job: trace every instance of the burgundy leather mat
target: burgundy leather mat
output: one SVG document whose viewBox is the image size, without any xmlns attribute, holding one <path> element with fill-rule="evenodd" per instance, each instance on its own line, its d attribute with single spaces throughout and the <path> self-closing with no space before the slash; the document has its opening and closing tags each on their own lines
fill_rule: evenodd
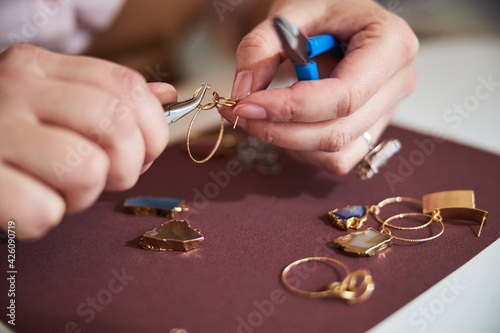
<svg viewBox="0 0 500 333">
<path fill-rule="evenodd" d="M 228 170 L 234 173 L 234 157 L 215 159 L 203 165 L 193 164 L 185 152 L 173 147 L 168 149 L 132 190 L 122 193 L 104 194 L 94 206 L 85 212 L 65 218 L 61 225 L 37 242 L 17 244 L 16 317 L 15 331 L 24 332 L 168 332 L 173 328 L 183 328 L 190 332 L 362 332 L 374 326 L 468 261 L 500 236 L 500 204 L 500 157 L 449 142 L 437 143 L 428 137 L 392 127 L 383 136 L 399 138 L 404 148 L 374 179 L 359 181 L 353 173 L 341 178 L 305 168 L 281 154 L 282 173 L 278 176 L 262 176 L 252 170 L 229 176 Z M 443 236 L 425 243 L 412 244 L 396 241 L 392 247 L 370 258 L 349 257 L 331 246 L 333 239 L 346 233 L 331 226 L 326 216 L 327 211 L 350 204 L 372 205 L 385 198 L 399 195 L 418 198 L 427 193 L 457 189 L 475 190 L 477 208 L 489 211 L 489 216 L 480 238 L 476 237 L 478 224 L 463 222 L 447 223 Z M 306 299 L 289 293 L 281 286 L 279 278 L 282 269 L 293 260 L 314 255 L 328 256 L 343 261 L 350 269 L 367 268 L 372 272 L 376 286 L 372 297 L 364 303 L 351 306 L 338 299 Z M 124 215 L 119 207 L 125 198 L 136 195 L 153 195 L 185 198 L 192 211 L 181 216 L 203 232 L 206 241 L 200 248 L 186 253 L 159 252 L 142 250 L 137 245 L 139 235 L 165 222 L 165 218 Z M 337 277 L 323 265 L 309 266 L 293 273 L 303 288 L 318 289 Z M 5 276 L 2 280 L 1 318 L 6 323 L 7 289 Z M 7 247 L 5 237 L 1 245 L 1 267 L 6 271 Z M 380 228 L 379 224 L 370 218 L 365 225 Z"/>
</svg>

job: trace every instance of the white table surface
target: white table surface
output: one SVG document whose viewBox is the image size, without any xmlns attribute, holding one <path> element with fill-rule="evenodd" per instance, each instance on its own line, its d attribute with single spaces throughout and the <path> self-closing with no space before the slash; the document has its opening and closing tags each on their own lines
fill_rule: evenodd
<svg viewBox="0 0 500 333">
<path fill-rule="evenodd" d="M 393 121 L 395 125 L 431 135 L 435 130 L 443 130 L 450 140 L 496 154 L 500 154 L 500 36 L 486 36 L 462 39 L 445 39 L 423 42 L 416 62 L 420 82 L 418 90 L 402 103 L 398 112 Z M 498 240 L 467 263 L 427 291 L 372 329 L 369 333 L 396 332 L 464 332 L 487 333 L 500 332 L 500 240 Z M 476 97 L 476 87 L 481 84 L 481 78 L 488 79 L 489 75 L 499 87 L 493 87 L 489 97 L 482 96 L 483 88 L 478 89 L 480 99 Z M 470 103 L 463 114 L 453 112 L 454 104 Z M 498 217 L 489 216 L 489 223 L 498 223 Z"/>
</svg>

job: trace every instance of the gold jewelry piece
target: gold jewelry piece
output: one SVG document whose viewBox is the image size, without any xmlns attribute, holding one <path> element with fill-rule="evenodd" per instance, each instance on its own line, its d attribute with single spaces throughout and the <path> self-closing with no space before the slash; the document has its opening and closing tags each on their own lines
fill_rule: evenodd
<svg viewBox="0 0 500 333">
<path fill-rule="evenodd" d="M 178 213 L 190 210 L 185 204 L 183 200 L 165 197 L 133 197 L 125 200 L 123 207 L 125 213 L 133 215 L 145 215 L 172 218 Z"/>
<path fill-rule="evenodd" d="M 328 216 L 333 225 L 343 230 L 360 228 L 368 218 L 368 213 L 371 213 L 376 220 L 382 224 L 384 221 L 379 216 L 381 209 L 388 204 L 405 202 L 415 204 L 420 207 L 422 203 L 416 199 L 404 197 L 392 197 L 384 200 L 375 205 L 370 206 L 354 205 L 350 205 L 343 208 L 338 208 L 328 212 Z M 419 229 L 427 226 L 427 224 L 415 227 L 401 227 L 388 224 L 387 227 L 403 230 L 410 230 Z"/>
<path fill-rule="evenodd" d="M 194 158 L 191 152 L 190 144 L 190 140 L 192 128 L 196 118 L 202 110 L 209 110 L 213 108 L 217 108 L 222 105 L 224 106 L 233 107 L 236 105 L 239 100 L 233 100 L 229 98 L 225 97 L 220 97 L 215 91 L 213 94 L 212 102 L 200 106 L 194 115 L 189 125 L 187 135 L 187 150 L 190 157 L 194 162 L 199 163 L 204 163 L 211 159 L 219 147 L 222 140 L 223 135 L 224 131 L 224 119 L 221 115 L 221 121 L 219 135 L 216 143 L 213 149 L 208 156 L 201 160 L 198 160 Z M 236 126 L 236 121 L 235 124 L 233 128 Z"/>
<path fill-rule="evenodd" d="M 335 246 L 342 249 L 346 252 L 361 256 L 371 256 L 380 251 L 392 245 L 392 240 L 395 239 L 410 242 L 425 242 L 439 237 L 444 231 L 444 225 L 438 211 L 435 211 L 432 215 L 420 213 L 404 213 L 393 216 L 384 221 L 380 232 L 372 228 L 368 228 L 362 231 L 353 232 L 345 236 L 338 237 L 334 241 Z M 421 216 L 419 215 L 431 217 L 430 222 L 426 222 L 424 225 L 429 225 L 431 221 L 436 221 L 441 224 L 442 228 L 438 234 L 424 239 L 410 239 L 393 236 L 387 227 L 389 222 L 394 220 L 412 216 Z"/>
<path fill-rule="evenodd" d="M 139 241 L 139 244 L 141 248 L 149 250 L 164 251 L 188 251 L 199 247 L 203 243 L 204 238 L 199 229 L 195 229 L 191 227 L 188 221 L 184 220 L 171 220 L 149 231 L 145 232 Z"/>
<path fill-rule="evenodd" d="M 391 157 L 397 153 L 401 148 L 401 144 L 399 140 L 395 139 L 391 139 L 382 142 L 374 148 L 369 151 L 369 152 L 357 166 L 356 171 L 357 176 L 362 180 L 370 179 L 379 172 L 379 168 L 385 165 Z"/>
<path fill-rule="evenodd" d="M 348 253 L 360 256 L 371 256 L 380 251 L 392 245 L 392 237 L 384 233 L 379 232 L 370 227 L 362 231 L 356 231 L 344 236 L 339 237 L 334 240 L 334 245 Z"/>
<path fill-rule="evenodd" d="M 393 216 L 387 219 L 382 225 L 381 231 L 394 239 L 410 242 L 423 242 L 432 240 L 442 235 L 444 231 L 444 224 L 438 210 L 435 210 L 432 215 L 428 214 L 420 213 L 404 213 Z M 403 238 L 397 237 L 391 234 L 390 230 L 386 228 L 388 222 L 397 219 L 401 219 L 410 216 L 431 216 L 430 221 L 424 224 L 426 226 L 435 221 L 441 224 L 441 231 L 437 234 L 427 238 L 419 239 L 413 239 Z"/>
<path fill-rule="evenodd" d="M 422 206 L 422 201 L 413 198 L 405 197 L 401 197 L 400 196 L 396 197 L 388 198 L 383 200 L 377 204 L 370 207 L 370 211 L 373 216 L 379 223 L 384 224 L 385 222 L 385 226 L 401 230 L 411 230 L 420 229 L 425 227 L 433 221 L 432 219 L 425 224 L 414 227 L 403 227 L 392 225 L 381 219 L 379 215 L 382 208 L 389 204 L 398 203 L 409 203 L 417 205 L 420 207 Z"/>
<path fill-rule="evenodd" d="M 343 230 L 348 230 L 349 228 L 356 229 L 360 228 L 364 223 L 368 217 L 369 210 L 367 206 L 353 205 L 355 206 L 347 206 L 343 208 L 338 208 L 328 212 L 328 216 L 333 225 Z"/>
<path fill-rule="evenodd" d="M 475 208 L 475 201 L 474 192 L 470 190 L 456 190 L 454 191 L 445 191 L 428 194 L 423 196 L 423 212 L 426 213 L 438 210 L 441 217 L 445 220 L 465 220 L 481 224 L 477 235 L 479 238 L 487 217 L 488 213 L 489 212 Z"/>
<path fill-rule="evenodd" d="M 337 297 L 342 298 L 350 304 L 354 304 L 362 302 L 368 299 L 373 292 L 375 287 L 371 274 L 367 269 L 362 269 L 351 272 L 345 264 L 335 259 L 327 257 L 310 257 L 294 261 L 284 268 L 281 275 L 281 282 L 287 290 L 297 295 L 310 298 Z M 328 284 L 327 289 L 323 291 L 315 292 L 301 290 L 294 287 L 288 283 L 287 276 L 291 269 L 299 264 L 312 261 L 325 261 L 332 262 L 340 266 L 345 272 L 346 276 L 340 281 L 335 281 Z"/>
</svg>

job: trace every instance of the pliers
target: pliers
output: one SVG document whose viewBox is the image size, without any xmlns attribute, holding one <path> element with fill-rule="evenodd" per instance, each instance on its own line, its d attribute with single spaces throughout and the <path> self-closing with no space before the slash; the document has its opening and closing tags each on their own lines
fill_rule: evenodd
<svg viewBox="0 0 500 333">
<path fill-rule="evenodd" d="M 204 97 L 206 92 L 209 87 L 207 84 L 202 84 L 195 92 L 193 98 L 175 103 L 174 104 L 164 105 L 165 114 L 168 124 L 170 124 L 177 121 L 189 113 L 197 109 L 200 105 Z"/>
<path fill-rule="evenodd" d="M 320 35 L 309 38 L 305 37 L 295 25 L 280 17 L 275 17 L 273 20 L 274 27 L 282 43 L 284 52 L 294 65 L 297 76 L 299 80 L 318 80 L 319 76 L 316 63 L 309 59 L 332 49 L 338 46 L 338 42 L 332 35 Z"/>
<path fill-rule="evenodd" d="M 273 20 L 274 26 L 280 38 L 285 52 L 294 65 L 299 80 L 319 80 L 316 62 L 309 59 L 332 49 L 338 45 L 337 39 L 330 35 L 323 35 L 307 38 L 301 33 L 297 27 L 284 19 L 276 16 Z M 168 124 L 175 122 L 199 107 L 209 86 L 203 83 L 196 91 L 193 97 L 187 100 L 168 105 L 164 105 L 165 114 Z"/>
</svg>

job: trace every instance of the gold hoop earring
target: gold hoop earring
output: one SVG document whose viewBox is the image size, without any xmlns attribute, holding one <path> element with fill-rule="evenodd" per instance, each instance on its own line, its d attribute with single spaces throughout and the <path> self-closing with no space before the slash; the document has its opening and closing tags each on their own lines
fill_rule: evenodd
<svg viewBox="0 0 500 333">
<path fill-rule="evenodd" d="M 444 231 L 444 224 L 440 215 L 439 216 L 439 211 L 435 210 L 432 215 L 423 213 L 404 213 L 395 215 L 385 220 L 385 221 L 382 225 L 381 231 L 394 239 L 410 242 L 423 242 L 432 240 L 442 235 Z M 386 227 L 390 221 L 404 218 L 410 216 L 430 216 L 431 218 L 427 223 L 413 229 L 419 228 L 419 229 L 430 224 L 435 221 L 441 224 L 441 231 L 437 234 L 433 236 L 427 238 L 419 239 L 413 239 L 397 237 L 391 234 L 390 230 L 386 228 Z M 408 230 L 413 230 L 411 229 L 405 229 Z"/>
<path fill-rule="evenodd" d="M 348 235 L 339 237 L 334 240 L 335 246 L 349 253 L 361 256 L 371 256 L 391 246 L 393 239 L 410 242 L 425 242 L 439 237 L 444 231 L 444 225 L 438 211 L 435 211 L 432 215 L 421 213 L 402 213 L 389 218 L 382 223 L 382 229 L 380 232 L 372 228 L 368 228 L 362 231 L 353 232 Z M 410 216 L 416 216 L 419 215 L 431 217 L 430 222 L 436 221 L 441 224 L 442 228 L 438 234 L 424 239 L 410 239 L 393 236 L 387 226 L 390 221 Z M 426 221 L 425 225 L 429 225 L 430 223 Z"/>
<path fill-rule="evenodd" d="M 421 207 L 422 205 L 422 201 L 412 198 L 407 197 L 403 197 L 397 196 L 399 197 L 388 198 L 383 200 L 377 204 L 370 207 L 370 211 L 374 218 L 380 223 L 388 227 L 401 230 L 414 230 L 424 228 L 430 224 L 434 220 L 430 220 L 425 224 L 414 227 L 405 227 L 397 226 L 387 223 L 387 218 L 385 221 L 379 217 L 382 208 L 390 204 L 399 203 L 409 203 L 417 205 Z M 421 213 L 413 213 L 415 214 L 422 215 Z M 407 214 L 409 213 L 404 213 Z"/>
<path fill-rule="evenodd" d="M 218 137 L 215 145 L 211 152 L 210 152 L 208 156 L 201 160 L 198 160 L 193 157 L 190 147 L 190 143 L 191 131 L 194 123 L 198 115 L 204 108 L 202 107 L 197 110 L 190 122 L 187 133 L 187 149 L 189 156 L 195 163 L 200 163 L 198 164 L 204 163 L 211 159 L 219 147 L 224 133 L 224 120 L 222 116 L 221 117 L 220 129 Z"/>
<path fill-rule="evenodd" d="M 216 91 L 213 94 L 212 102 L 204 105 L 199 106 L 192 119 L 189 125 L 187 133 L 187 148 L 188 154 L 192 161 L 199 164 L 204 163 L 211 159 L 216 152 L 219 147 L 221 143 L 224 132 L 224 119 L 221 115 L 220 131 L 219 132 L 218 138 L 214 147 L 207 157 L 201 160 L 198 160 L 193 157 L 190 146 L 190 140 L 192 128 L 195 121 L 197 117 L 202 110 L 209 110 L 213 108 L 217 108 L 222 105 L 224 106 L 233 107 L 236 105 L 239 100 L 234 100 L 230 98 L 226 97 L 221 97 Z M 235 123 L 233 129 L 236 125 L 237 119 Z"/>
</svg>

